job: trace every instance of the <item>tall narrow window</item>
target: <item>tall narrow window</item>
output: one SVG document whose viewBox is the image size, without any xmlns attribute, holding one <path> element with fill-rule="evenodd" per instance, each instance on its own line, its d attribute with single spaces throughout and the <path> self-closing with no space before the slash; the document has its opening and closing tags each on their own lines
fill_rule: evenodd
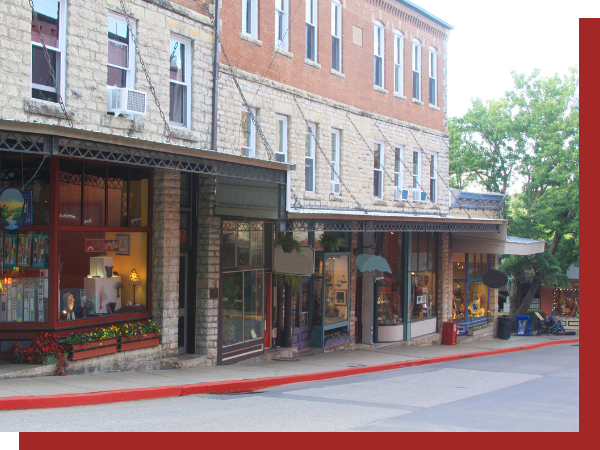
<svg viewBox="0 0 600 450">
<path fill-rule="evenodd" d="M 306 59 L 316 62 L 317 58 L 317 10 L 318 5 L 317 0 L 307 0 L 306 3 Z"/>
<path fill-rule="evenodd" d="M 402 200 L 402 195 L 403 175 L 402 177 L 403 172 L 402 168 L 403 166 L 402 162 L 403 158 L 403 149 L 402 145 L 395 148 L 394 179 L 395 185 L 394 196 L 395 200 Z"/>
<path fill-rule="evenodd" d="M 342 32 L 341 34 L 342 25 L 341 21 L 342 17 L 342 6 L 337 0 L 333 0 L 331 4 L 331 23 L 332 45 L 332 69 L 341 72 L 341 40 Z"/>
<path fill-rule="evenodd" d="M 421 150 L 414 150 L 413 153 L 413 201 L 421 201 Z"/>
<path fill-rule="evenodd" d="M 258 0 L 242 0 L 242 33 L 250 36 L 258 40 Z"/>
<path fill-rule="evenodd" d="M 413 99 L 421 100 L 421 44 L 418 40 L 414 39 L 413 42 L 412 63 L 413 83 Z"/>
<path fill-rule="evenodd" d="M 429 53 L 429 103 L 432 105 L 437 106 L 437 52 L 434 48 L 430 48 Z"/>
<path fill-rule="evenodd" d="M 124 17 L 109 13 L 108 22 L 108 50 L 107 85 L 112 87 L 127 88 L 133 89 L 134 85 L 134 73 L 133 69 L 135 58 L 134 44 L 132 41 L 126 19 Z M 130 21 L 133 32 L 135 33 L 135 21 Z"/>
<path fill-rule="evenodd" d="M 275 151 L 276 161 L 281 162 L 287 162 L 288 144 L 287 117 L 285 116 L 276 115 L 276 147 Z"/>
<path fill-rule="evenodd" d="M 340 194 L 340 181 L 339 177 L 340 173 L 340 131 L 332 128 L 331 135 L 332 150 L 331 163 L 331 192 L 334 194 Z"/>
<path fill-rule="evenodd" d="M 241 150 L 241 156 L 255 157 L 255 136 L 256 134 L 254 125 L 251 117 L 247 110 L 243 110 L 241 113 L 240 134 Z M 251 107 L 252 114 L 256 117 L 256 110 Z"/>
<path fill-rule="evenodd" d="M 275 26 L 275 46 L 283 50 L 288 50 L 288 40 L 289 6 L 289 0 L 276 0 L 275 7 L 276 11 Z"/>
<path fill-rule="evenodd" d="M 191 126 L 189 121 L 191 103 L 190 98 L 191 93 L 190 84 L 190 48 L 189 41 L 179 38 L 172 37 L 170 40 L 169 63 L 170 73 L 170 105 L 169 116 L 170 124 L 174 126 L 187 127 Z"/>
<path fill-rule="evenodd" d="M 384 66 L 384 27 L 380 22 L 376 22 L 374 26 L 374 83 L 375 85 L 383 88 L 384 84 L 383 68 Z"/>
<path fill-rule="evenodd" d="M 315 140 L 313 136 L 314 134 L 316 137 L 316 124 L 309 123 L 306 131 L 305 152 L 305 191 L 310 192 L 315 192 Z"/>
<path fill-rule="evenodd" d="M 383 143 L 375 142 L 374 147 L 374 194 L 374 198 L 381 199 L 383 198 L 383 175 L 384 153 L 384 148 Z"/>
<path fill-rule="evenodd" d="M 398 29 L 394 33 L 394 92 L 400 95 L 404 95 L 404 79 L 403 72 L 404 68 L 403 63 L 404 51 L 404 38 L 402 34 Z"/>
<path fill-rule="evenodd" d="M 430 198 L 432 203 L 437 203 L 437 154 L 431 153 L 430 178 Z"/>
<path fill-rule="evenodd" d="M 31 93 L 32 98 L 54 102 L 58 102 L 58 95 L 51 76 L 50 67 L 54 70 L 60 95 L 64 98 L 65 38 L 65 20 L 66 0 L 59 1 L 55 0 L 36 0 L 35 5 L 40 27 L 39 31 L 32 12 L 31 42 L 32 48 Z M 42 43 L 42 37 L 47 49 L 50 61 L 49 65 L 44 54 Z"/>
</svg>

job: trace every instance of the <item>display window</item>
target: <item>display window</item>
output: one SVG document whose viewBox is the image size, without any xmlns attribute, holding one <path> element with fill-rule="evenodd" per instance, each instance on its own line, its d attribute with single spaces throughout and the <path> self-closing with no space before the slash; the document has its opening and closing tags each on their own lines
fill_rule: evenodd
<svg viewBox="0 0 600 450">
<path fill-rule="evenodd" d="M 561 289 L 554 289 L 553 310 L 557 310 L 557 315 L 565 317 L 579 317 L 579 291 L 578 284 L 573 283 L 571 288 Z"/>
<path fill-rule="evenodd" d="M 437 239 L 435 233 L 413 233 L 411 247 L 411 294 L 408 305 L 411 321 L 437 316 Z"/>
<path fill-rule="evenodd" d="M 324 307 L 324 319 L 325 325 L 328 325 L 340 322 L 348 321 L 349 304 L 348 303 L 348 285 L 349 255 L 326 255 L 324 259 L 325 268 L 324 275 L 325 288 L 324 299 L 325 303 Z"/>
<path fill-rule="evenodd" d="M 222 299 L 222 317 L 221 335 L 223 346 L 227 346 L 263 338 L 264 322 L 264 239 L 265 228 L 263 221 L 223 221 L 222 254 L 222 264 L 223 268 L 222 281 L 223 290 Z"/>
<path fill-rule="evenodd" d="M 404 315 L 403 286 L 403 276 L 402 251 L 404 241 L 402 233 L 394 232 L 388 233 L 378 233 L 376 240 L 379 254 L 384 256 L 392 271 L 392 273 L 383 272 L 383 277 L 376 280 L 376 320 L 377 326 L 390 326 L 402 324 Z M 379 341 L 384 333 L 378 333 Z M 399 335 L 397 340 L 401 340 L 403 336 Z"/>
<path fill-rule="evenodd" d="M 487 317 L 489 313 L 489 290 L 482 281 L 482 277 L 489 269 L 489 259 L 487 254 L 473 254 L 455 253 L 453 256 L 453 271 L 454 275 L 453 286 L 453 320 L 460 322 L 467 322 L 478 321 Z"/>
</svg>

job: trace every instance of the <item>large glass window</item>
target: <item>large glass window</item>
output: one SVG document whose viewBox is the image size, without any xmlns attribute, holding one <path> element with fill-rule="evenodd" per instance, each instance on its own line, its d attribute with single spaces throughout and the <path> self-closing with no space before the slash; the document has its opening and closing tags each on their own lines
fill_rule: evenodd
<svg viewBox="0 0 600 450">
<path fill-rule="evenodd" d="M 262 266 L 264 259 L 264 223 L 255 221 L 223 221 L 222 261 L 223 267 L 230 268 L 239 267 Z"/>
<path fill-rule="evenodd" d="M 317 60 L 317 16 L 318 0 L 307 0 L 306 3 L 305 17 L 306 25 L 306 53 L 305 55 L 306 59 L 316 62 Z"/>
<path fill-rule="evenodd" d="M 126 88 L 134 88 L 134 80 L 133 67 L 135 59 L 134 46 L 125 17 L 110 13 L 108 19 L 108 54 L 107 77 L 107 86 Z M 135 33 L 135 22 L 130 20 L 131 27 Z"/>
<path fill-rule="evenodd" d="M 326 256 L 324 261 L 325 267 L 324 279 L 325 283 L 325 318 L 325 325 L 348 321 L 349 305 L 348 293 L 349 293 L 348 273 L 349 265 L 349 255 Z"/>
<path fill-rule="evenodd" d="M 404 269 L 402 259 L 403 233 L 394 232 L 396 233 L 379 233 L 376 240 L 379 254 L 384 256 L 390 267 L 392 273 L 383 272 L 383 279 L 379 280 L 376 287 L 377 317 L 376 318 L 378 327 L 381 326 L 398 325 L 403 323 L 403 309 L 404 305 L 403 298 L 404 287 L 403 278 L 403 273 Z M 402 340 L 403 336 L 401 332 L 392 332 L 389 330 L 382 330 L 378 335 L 378 342 L 389 341 Z"/>
<path fill-rule="evenodd" d="M 52 102 L 58 102 L 58 96 L 51 73 L 50 66 L 54 72 L 60 95 L 64 95 L 65 39 L 65 21 L 66 1 L 50 0 L 35 0 L 35 8 L 40 29 L 39 30 L 32 11 L 31 42 L 32 48 L 31 97 Z M 48 64 L 43 48 L 42 40 L 46 47 L 50 61 Z"/>
<path fill-rule="evenodd" d="M 376 22 L 374 26 L 374 84 L 379 87 L 383 88 L 384 84 L 384 76 L 383 72 L 384 68 L 384 26 L 380 22 Z"/>
<path fill-rule="evenodd" d="M 429 51 L 429 103 L 432 105 L 437 106 L 437 52 L 435 48 L 431 47 Z"/>
<path fill-rule="evenodd" d="M 489 289 L 482 283 L 482 277 L 489 269 L 488 254 L 474 254 L 454 253 L 453 258 L 453 319 L 457 321 L 470 321 L 486 317 L 489 313 Z"/>
<path fill-rule="evenodd" d="M 413 321 L 437 315 L 437 285 L 436 281 L 437 265 L 437 250 L 436 235 L 433 233 L 412 233 L 412 240 L 411 271 L 411 296 L 409 300 L 409 313 Z"/>
<path fill-rule="evenodd" d="M 403 60 L 404 56 L 403 52 L 404 48 L 404 36 L 399 30 L 395 30 L 394 33 L 394 92 L 400 95 L 404 95 L 403 84 L 404 86 L 404 80 L 403 73 L 404 67 Z"/>
<path fill-rule="evenodd" d="M 288 51 L 288 23 L 289 21 L 288 0 L 276 0 L 275 5 L 276 12 L 275 23 L 275 46 L 284 50 Z"/>
<path fill-rule="evenodd" d="M 258 40 L 258 0 L 242 0 L 242 33 L 250 36 Z"/>
<path fill-rule="evenodd" d="M 337 0 L 333 0 L 331 6 L 331 23 L 332 45 L 332 69 L 341 72 L 341 46 L 342 26 L 341 22 L 342 16 L 342 5 Z"/>
<path fill-rule="evenodd" d="M 172 37 L 170 41 L 169 58 L 169 62 L 170 72 L 169 76 L 170 80 L 170 105 L 169 116 L 170 124 L 175 126 L 186 127 L 190 126 L 189 116 L 190 106 L 190 96 L 191 92 L 190 85 L 191 76 L 190 71 L 190 46 L 189 41 L 178 37 Z"/>
<path fill-rule="evenodd" d="M 413 77 L 412 81 L 413 89 L 413 99 L 421 101 L 421 42 L 414 38 L 412 46 L 412 71 Z"/>
</svg>

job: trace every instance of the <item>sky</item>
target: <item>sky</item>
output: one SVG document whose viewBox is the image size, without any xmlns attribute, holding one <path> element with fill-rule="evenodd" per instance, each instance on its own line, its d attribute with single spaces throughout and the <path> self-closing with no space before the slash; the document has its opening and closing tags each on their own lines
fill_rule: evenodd
<svg viewBox="0 0 600 450">
<path fill-rule="evenodd" d="M 529 75 L 536 68 L 540 68 L 542 76 L 567 75 L 569 67 L 579 65 L 579 17 L 600 17 L 600 2 L 596 0 L 543 1 L 535 0 L 512 0 L 496 1 L 474 0 L 411 0 L 412 2 L 454 27 L 450 32 L 448 44 L 448 117 L 460 117 L 466 113 L 471 105 L 471 99 L 477 97 L 486 100 L 498 99 L 514 87 L 511 71 Z"/>
</svg>

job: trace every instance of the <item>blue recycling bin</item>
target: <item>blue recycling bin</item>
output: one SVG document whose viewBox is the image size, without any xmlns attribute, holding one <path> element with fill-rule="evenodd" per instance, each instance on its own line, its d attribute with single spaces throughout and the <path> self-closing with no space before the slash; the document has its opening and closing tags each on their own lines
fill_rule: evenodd
<svg viewBox="0 0 600 450">
<path fill-rule="evenodd" d="M 526 315 L 518 315 L 516 324 L 517 326 L 517 335 L 520 336 L 530 336 L 530 330 L 531 332 L 530 324 L 531 326 L 530 319 L 531 321 L 530 316 Z"/>
</svg>

